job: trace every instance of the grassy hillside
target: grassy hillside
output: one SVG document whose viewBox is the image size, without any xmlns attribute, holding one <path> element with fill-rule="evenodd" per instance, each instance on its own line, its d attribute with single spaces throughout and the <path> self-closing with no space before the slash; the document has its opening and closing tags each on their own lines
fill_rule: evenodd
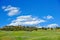
<svg viewBox="0 0 60 40">
<path fill-rule="evenodd" d="M 0 31 L 0 40 L 60 40 L 60 31 L 50 30 L 40 30 L 38 31 L 31 31 L 33 32 L 25 31 Z"/>
</svg>

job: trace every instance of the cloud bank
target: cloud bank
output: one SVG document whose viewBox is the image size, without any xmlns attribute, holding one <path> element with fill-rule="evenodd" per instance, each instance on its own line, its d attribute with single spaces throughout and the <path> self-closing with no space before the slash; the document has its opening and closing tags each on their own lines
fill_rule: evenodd
<svg viewBox="0 0 60 40">
<path fill-rule="evenodd" d="M 40 23 L 45 22 L 45 20 L 37 18 L 38 17 L 32 17 L 31 15 L 28 15 L 24 16 L 19 16 L 8 25 L 15 25 L 13 26 L 22 25 L 36 25 Z"/>
<path fill-rule="evenodd" d="M 47 25 L 47 27 L 52 28 L 58 27 L 60 25 L 53 23 L 55 24 L 51 24 Z"/>
<path fill-rule="evenodd" d="M 7 5 L 9 6 L 3 6 L 2 9 L 4 9 L 5 12 L 8 12 L 7 16 L 8 15 L 9 16 L 13 16 L 18 14 L 21 13 L 20 8 L 11 6 L 12 5 Z"/>
</svg>

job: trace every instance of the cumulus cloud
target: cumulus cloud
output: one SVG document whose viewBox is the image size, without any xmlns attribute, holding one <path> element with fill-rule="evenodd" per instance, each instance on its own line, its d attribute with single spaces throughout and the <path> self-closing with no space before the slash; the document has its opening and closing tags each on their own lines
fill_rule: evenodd
<svg viewBox="0 0 60 40">
<path fill-rule="evenodd" d="M 20 8 L 11 6 L 12 5 L 7 5 L 9 6 L 3 6 L 2 9 L 5 9 L 3 10 L 9 13 L 6 15 L 10 16 L 13 16 L 18 14 L 21 13 Z"/>
<path fill-rule="evenodd" d="M 19 16 L 8 25 L 15 25 L 13 26 L 22 25 L 36 25 L 40 23 L 45 22 L 45 20 L 37 18 L 38 17 L 33 17 L 30 15 L 26 15 L 28 16 Z"/>
<path fill-rule="evenodd" d="M 44 16 L 45 19 L 54 19 L 53 16 L 49 15 L 48 16 Z"/>
<path fill-rule="evenodd" d="M 50 28 L 54 28 L 60 25 L 56 24 L 50 24 L 46 26 Z"/>
</svg>

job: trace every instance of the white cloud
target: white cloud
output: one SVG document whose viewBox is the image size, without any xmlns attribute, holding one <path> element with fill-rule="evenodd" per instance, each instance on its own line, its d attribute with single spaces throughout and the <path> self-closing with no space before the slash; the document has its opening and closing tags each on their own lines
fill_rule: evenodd
<svg viewBox="0 0 60 40">
<path fill-rule="evenodd" d="M 54 28 L 60 25 L 56 24 L 50 24 L 46 26 L 50 28 Z"/>
<path fill-rule="evenodd" d="M 49 15 L 44 17 L 46 19 L 54 19 L 53 16 Z"/>
<path fill-rule="evenodd" d="M 15 25 L 13 26 L 18 25 L 36 25 L 40 23 L 45 22 L 45 20 L 37 18 L 38 17 L 33 17 L 30 15 L 26 15 L 28 16 L 20 16 L 15 19 L 17 20 L 13 20 L 9 25 Z"/>
<path fill-rule="evenodd" d="M 3 6 L 2 9 L 5 9 L 3 10 L 9 13 L 6 15 L 10 16 L 13 16 L 19 14 L 21 12 L 20 9 L 21 8 L 10 6 L 12 5 L 7 5 L 9 6 Z"/>
</svg>

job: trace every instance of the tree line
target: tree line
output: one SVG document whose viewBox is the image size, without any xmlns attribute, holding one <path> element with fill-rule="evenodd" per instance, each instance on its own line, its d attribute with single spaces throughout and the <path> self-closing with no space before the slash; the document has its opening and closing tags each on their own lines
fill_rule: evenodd
<svg viewBox="0 0 60 40">
<path fill-rule="evenodd" d="M 11 31 L 31 31 L 36 30 L 37 32 L 37 27 L 31 26 L 23 26 L 19 25 L 21 26 L 5 26 L 2 28 L 0 28 L 0 30 Z"/>
<path fill-rule="evenodd" d="M 5 26 L 1 28 L 0 29 L 0 30 L 9 31 L 31 31 L 36 30 L 34 31 L 41 30 L 48 30 L 48 29 L 52 30 L 56 29 L 60 29 L 60 27 L 51 28 L 47 27 L 49 28 L 43 27 L 39 28 L 34 26 L 23 26 L 19 25 L 21 26 Z"/>
</svg>

